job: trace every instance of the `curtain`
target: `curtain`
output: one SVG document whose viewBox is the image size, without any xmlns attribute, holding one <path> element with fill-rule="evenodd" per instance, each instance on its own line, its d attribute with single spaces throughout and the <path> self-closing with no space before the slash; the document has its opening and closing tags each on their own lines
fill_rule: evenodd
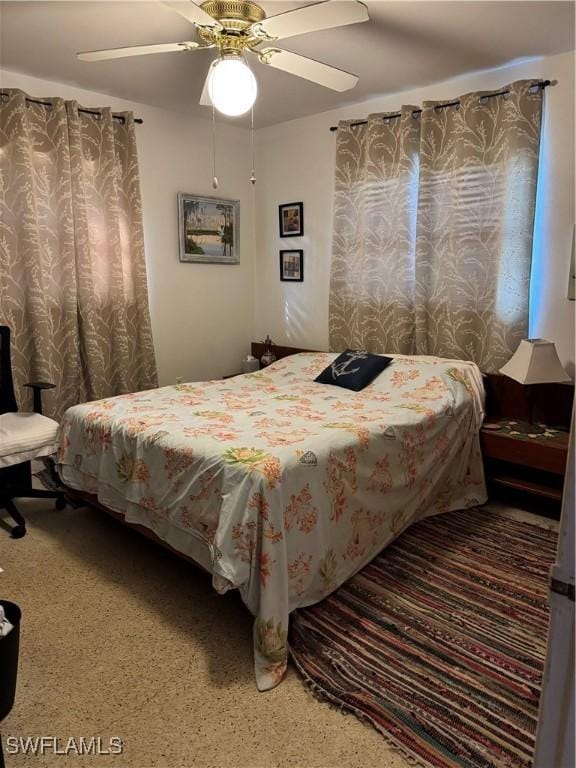
<svg viewBox="0 0 576 768">
<path fill-rule="evenodd" d="M 374 352 L 391 351 L 410 353 L 414 346 L 414 268 L 416 196 L 418 177 L 418 154 L 420 127 L 414 107 L 406 106 L 398 113 L 372 114 L 364 125 L 350 121 L 339 123 L 336 145 L 336 175 L 334 209 L 334 232 L 329 315 L 330 349 L 342 350 L 346 347 L 362 347 Z"/>
<path fill-rule="evenodd" d="M 0 322 L 13 329 L 12 361 L 16 387 L 22 407 L 29 407 L 21 386 L 28 380 L 46 380 L 58 386 L 46 394 L 46 413 L 58 418 L 71 404 L 158 386 L 149 314 L 135 133 L 132 115 L 124 112 L 121 120 L 114 119 L 109 109 L 98 110 L 98 115 L 81 113 L 77 104 L 56 98 L 33 103 L 19 90 L 4 91 L 0 114 Z"/>
<path fill-rule="evenodd" d="M 347 134 L 355 130 L 359 148 L 370 138 L 369 126 L 353 129 L 349 123 L 339 125 L 336 159 L 335 219 L 330 305 L 330 349 L 341 349 L 346 346 L 365 346 L 373 351 L 428 354 L 475 361 L 485 372 L 495 371 L 509 359 L 528 330 L 529 289 L 543 91 L 536 81 L 518 81 L 497 92 L 470 93 L 450 103 L 425 102 L 419 118 L 412 173 L 403 176 L 410 191 L 403 192 L 395 164 L 380 163 L 381 176 L 377 182 L 369 173 L 367 159 L 380 151 L 376 147 L 347 151 Z M 366 278 L 379 304 L 378 314 L 386 323 L 385 329 L 372 322 L 369 333 L 355 320 L 366 312 L 366 291 L 358 290 L 358 283 Z M 374 239 L 372 234 L 388 230 L 402 240 L 401 252 L 385 240 Z M 401 143 L 406 139 L 406 122 L 399 118 L 393 125 Z M 379 200 L 368 219 L 358 199 Z M 345 259 L 364 272 L 361 277 L 351 275 Z M 404 303 L 392 297 L 396 285 Z M 390 332 L 403 322 L 404 333 Z M 412 280 L 406 266 L 412 258 Z M 404 200 L 418 200 L 414 207 Z M 413 319 L 410 333 L 408 317 Z M 376 194 L 374 184 L 382 187 Z"/>
</svg>

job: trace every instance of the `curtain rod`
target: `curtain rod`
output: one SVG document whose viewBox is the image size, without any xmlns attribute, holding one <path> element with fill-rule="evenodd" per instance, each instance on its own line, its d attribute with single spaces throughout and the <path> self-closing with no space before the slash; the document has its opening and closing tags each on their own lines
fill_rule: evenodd
<svg viewBox="0 0 576 768">
<path fill-rule="evenodd" d="M 556 81 L 545 80 L 533 84 L 531 87 L 540 87 L 542 90 L 551 85 L 556 84 Z M 456 106 L 461 103 L 459 99 L 453 101 L 437 105 L 433 108 L 436 110 L 442 109 L 447 107 Z M 479 98 L 483 99 L 509 94 L 510 90 L 504 90 L 498 92 L 485 94 Z M 361 120 L 350 123 L 350 127 L 354 127 L 367 124 L 368 120 Z M 401 112 L 394 114 L 389 114 L 381 119 L 386 120 L 397 118 L 401 116 Z M 422 109 L 416 109 L 412 111 L 412 116 L 414 117 L 422 112 Z M 330 126 L 329 130 L 332 132 L 336 132 L 338 130 L 338 126 Z"/>
<path fill-rule="evenodd" d="M 52 102 L 26 97 L 25 99 L 27 103 L 42 105 L 48 107 L 52 107 Z M 94 109 L 78 108 L 78 112 L 101 117 L 101 111 Z M 122 115 L 113 113 L 111 117 L 124 123 L 126 118 Z M 143 118 L 134 118 L 134 123 L 139 124 L 143 123 Z M 5 92 L 0 90 L 0 94 L 3 98 L 9 95 Z"/>
</svg>

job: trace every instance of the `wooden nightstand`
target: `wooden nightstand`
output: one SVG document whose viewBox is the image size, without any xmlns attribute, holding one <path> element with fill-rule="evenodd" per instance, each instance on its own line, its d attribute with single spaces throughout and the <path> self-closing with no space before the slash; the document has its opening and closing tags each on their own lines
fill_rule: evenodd
<svg viewBox="0 0 576 768">
<path fill-rule="evenodd" d="M 569 433 L 574 395 L 574 384 L 554 384 L 532 385 L 530 403 L 526 387 L 505 376 L 498 374 L 487 374 L 484 378 L 486 393 L 486 420 L 480 436 L 485 465 L 487 483 L 490 495 L 505 495 L 517 502 L 538 502 L 538 509 L 548 506 L 555 516 L 559 511 L 566 465 Z M 547 437 L 533 437 L 512 434 L 515 427 L 509 425 L 513 422 L 525 423 L 531 421 L 531 417 L 540 424 L 553 425 Z M 487 428 L 488 424 L 506 425 L 493 431 Z"/>
<path fill-rule="evenodd" d="M 486 478 L 489 485 L 519 491 L 557 502 L 562 500 L 562 491 L 567 459 L 569 432 L 552 430 L 549 437 L 531 437 L 525 434 L 519 435 L 514 433 L 514 423 L 507 419 L 503 419 L 497 422 L 500 426 L 499 430 L 482 427 L 480 435 L 482 451 L 485 460 Z"/>
</svg>

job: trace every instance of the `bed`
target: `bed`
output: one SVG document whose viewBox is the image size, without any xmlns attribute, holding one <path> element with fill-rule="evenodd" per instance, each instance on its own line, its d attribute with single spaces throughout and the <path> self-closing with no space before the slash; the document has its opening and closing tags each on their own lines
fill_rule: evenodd
<svg viewBox="0 0 576 768">
<path fill-rule="evenodd" d="M 212 574 L 212 584 L 220 594 L 235 587 L 254 616 L 254 653 L 256 680 L 259 690 L 268 690 L 280 682 L 287 666 L 289 613 L 319 601 L 359 570 L 410 524 L 427 516 L 485 503 L 486 495 L 479 444 L 484 398 L 481 374 L 473 363 L 425 357 L 394 356 L 393 363 L 360 393 L 314 382 L 314 378 L 337 356 L 330 353 L 307 353 L 284 358 L 260 372 L 222 380 L 176 385 L 70 407 L 62 420 L 58 457 L 59 474 L 69 487 L 95 496 L 100 504 L 122 516 L 127 523 L 146 528 L 179 553 L 194 560 Z"/>
</svg>

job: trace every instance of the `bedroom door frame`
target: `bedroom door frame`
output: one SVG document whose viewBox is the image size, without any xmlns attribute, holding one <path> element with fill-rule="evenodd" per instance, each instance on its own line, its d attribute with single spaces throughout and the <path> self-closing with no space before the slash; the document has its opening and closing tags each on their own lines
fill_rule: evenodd
<svg viewBox="0 0 576 768">
<path fill-rule="evenodd" d="M 575 420 L 573 412 L 562 506 L 556 561 L 551 570 L 550 609 L 550 620 L 546 660 L 541 697 L 533 768 L 572 768 L 575 764 L 574 728 L 575 724 L 575 688 L 574 684 L 575 668 L 575 606 L 574 599 L 575 579 L 574 575 L 575 563 Z"/>
</svg>

